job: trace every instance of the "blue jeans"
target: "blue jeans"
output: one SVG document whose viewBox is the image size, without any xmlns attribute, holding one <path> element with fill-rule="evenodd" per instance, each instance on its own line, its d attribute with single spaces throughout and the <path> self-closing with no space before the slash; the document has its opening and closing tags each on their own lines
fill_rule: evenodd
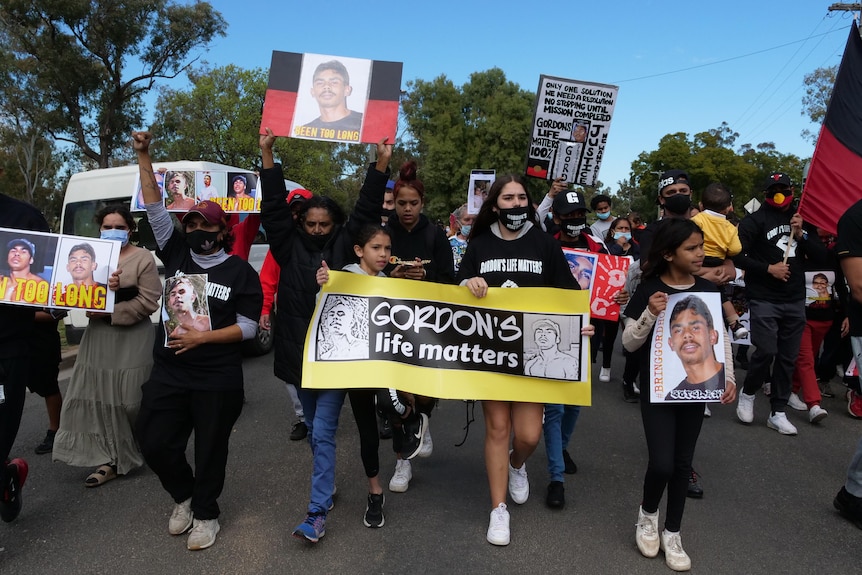
<svg viewBox="0 0 862 575">
<path fill-rule="evenodd" d="M 580 406 L 556 404 L 546 404 L 544 408 L 544 416 L 543 431 L 548 462 L 548 471 L 551 481 L 563 481 L 565 464 L 563 458 L 563 450 L 567 448 L 580 413 Z"/>
<path fill-rule="evenodd" d="M 320 390 L 302 388 L 298 390 L 303 409 L 313 456 L 313 465 L 310 500 L 308 507 L 308 514 L 326 514 L 332 504 L 332 495 L 334 490 L 336 453 L 336 432 L 339 418 L 345 396 L 345 390 Z"/>
</svg>

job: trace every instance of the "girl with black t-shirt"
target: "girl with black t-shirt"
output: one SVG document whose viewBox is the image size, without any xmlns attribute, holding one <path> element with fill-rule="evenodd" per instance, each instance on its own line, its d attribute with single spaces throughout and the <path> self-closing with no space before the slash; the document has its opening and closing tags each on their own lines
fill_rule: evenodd
<svg viewBox="0 0 862 575">
<path fill-rule="evenodd" d="M 704 416 L 703 402 L 651 404 L 649 393 L 642 393 L 640 399 L 642 417 L 649 455 L 636 531 L 637 546 L 645 557 L 656 557 L 660 548 L 664 550 L 667 564 L 674 571 L 690 570 L 691 560 L 682 547 L 679 533 L 691 471 L 691 464 Z M 659 314 L 666 308 L 669 295 L 682 292 L 715 292 L 719 289 L 711 282 L 694 275 L 701 268 L 704 256 L 702 230 L 690 220 L 668 218 L 660 223 L 643 270 L 642 280 L 627 306 L 623 344 L 628 351 L 637 354 L 640 361 L 640 376 L 646 390 L 651 381 L 649 350 L 655 323 Z M 725 337 L 725 361 L 726 387 L 720 401 L 725 404 L 733 403 L 736 393 L 729 340 Z M 667 488 L 667 512 L 663 533 L 658 533 L 658 505 Z"/>
<path fill-rule="evenodd" d="M 516 175 L 510 174 L 496 179 L 474 223 L 456 280 L 478 298 L 486 297 L 489 287 L 554 287 L 578 289 L 559 244 L 536 224 L 535 211 L 523 184 Z M 485 459 L 492 504 L 487 540 L 494 545 L 508 545 L 510 540 L 509 515 L 506 504 L 507 485 L 513 500 L 520 505 L 529 497 L 529 484 L 524 463 L 535 449 L 542 434 L 543 404 L 494 400 L 486 400 L 482 402 L 485 423 Z M 513 259 L 522 262 L 517 271 L 499 263 Z M 582 328 L 582 335 L 591 336 L 594 331 L 593 325 Z M 513 433 L 512 446 L 510 451 L 509 440 Z"/>
</svg>

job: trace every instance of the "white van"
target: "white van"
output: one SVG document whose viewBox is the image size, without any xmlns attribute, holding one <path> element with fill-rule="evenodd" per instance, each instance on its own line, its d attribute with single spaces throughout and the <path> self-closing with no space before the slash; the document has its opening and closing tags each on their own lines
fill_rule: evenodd
<svg viewBox="0 0 862 575">
<path fill-rule="evenodd" d="M 99 237 L 99 228 L 95 221 L 95 214 L 106 205 L 119 204 L 130 205 L 139 170 L 137 164 L 123 167 L 100 169 L 78 173 L 71 177 L 65 194 L 61 219 L 61 233 L 94 238 Z M 254 173 L 247 170 L 212 162 L 198 161 L 154 162 L 154 170 L 165 169 L 169 171 Z M 145 212 L 132 211 L 138 229 L 131 237 L 131 241 L 154 252 L 156 248 L 154 236 Z M 88 322 L 85 312 L 80 310 L 72 310 L 64 320 L 67 340 L 73 344 L 79 343 Z M 251 355 L 259 355 L 269 352 L 272 346 L 272 334 L 265 330 L 259 330 L 257 339 L 244 342 L 245 352 Z M 249 262 L 259 271 L 268 246 L 261 230 L 249 255 Z M 158 327 L 160 309 L 150 316 L 154 324 Z M 296 183 L 285 180 L 288 190 L 303 187 Z M 157 257 L 160 276 L 164 282 L 164 269 Z"/>
</svg>

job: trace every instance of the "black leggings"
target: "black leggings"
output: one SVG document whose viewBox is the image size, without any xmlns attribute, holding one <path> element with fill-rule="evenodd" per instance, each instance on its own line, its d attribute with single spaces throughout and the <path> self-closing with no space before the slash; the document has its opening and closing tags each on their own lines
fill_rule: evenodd
<svg viewBox="0 0 862 575">
<path fill-rule="evenodd" d="M 616 320 L 606 320 L 593 318 L 591 322 L 595 327 L 595 335 L 591 337 L 592 361 L 595 362 L 597 358 L 599 346 L 599 342 L 601 341 L 603 351 L 602 368 L 610 368 L 613 355 L 613 350 L 615 342 L 619 329 L 619 322 Z"/>
<path fill-rule="evenodd" d="M 695 448 L 704 417 L 704 404 L 700 402 L 681 404 L 652 404 L 649 400 L 649 389 L 643 389 L 641 395 L 641 409 L 643 424 L 649 452 L 649 461 L 644 480 L 642 507 L 646 513 L 656 513 L 665 488 L 667 488 L 667 508 L 664 526 L 669 532 L 679 532 L 686 500 L 686 496 Z"/>
<path fill-rule="evenodd" d="M 379 474 L 379 434 L 377 426 L 377 417 L 375 405 L 375 396 L 379 390 L 371 389 L 348 389 L 348 395 L 351 407 L 360 437 L 360 453 L 366 476 L 370 478 L 375 477 Z"/>
</svg>

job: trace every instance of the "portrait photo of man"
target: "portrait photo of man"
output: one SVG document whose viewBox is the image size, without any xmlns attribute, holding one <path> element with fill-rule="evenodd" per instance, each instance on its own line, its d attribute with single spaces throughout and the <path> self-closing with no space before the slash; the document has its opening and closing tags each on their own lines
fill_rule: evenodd
<svg viewBox="0 0 862 575">
<path fill-rule="evenodd" d="M 368 328 L 367 323 L 367 299 L 336 296 L 327 301 L 322 313 L 318 328 L 317 339 L 318 360 L 336 360 L 367 359 L 369 355 Z"/>
<path fill-rule="evenodd" d="M 22 299 L 18 286 L 19 281 L 33 280 L 40 282 L 47 280 L 32 272 L 32 267 L 35 263 L 36 251 L 35 245 L 31 240 L 24 238 L 16 238 L 7 242 L 7 248 L 6 269 L 4 274 L 9 280 L 5 282 L 6 288 L 2 295 L 4 301 L 18 301 Z"/>
<path fill-rule="evenodd" d="M 188 211 L 197 203 L 195 199 L 193 172 L 181 171 L 166 171 L 164 183 L 167 195 L 167 203 L 166 207 L 168 210 L 183 211 Z"/>
<path fill-rule="evenodd" d="M 212 331 L 211 323 L 206 296 L 206 274 L 186 275 L 169 278 L 165 283 L 163 316 L 165 320 L 166 333 L 168 338 L 181 335 L 193 330 L 200 331 Z M 166 339 L 165 343 L 166 347 L 168 343 Z"/>
<path fill-rule="evenodd" d="M 293 135 L 315 139 L 351 142 L 359 142 L 370 79 L 370 61 L 350 58 L 339 58 L 305 53 L 303 60 L 303 71 L 297 103 L 297 114 Z"/>
<path fill-rule="evenodd" d="M 250 176 L 246 174 L 235 174 L 230 177 L 231 186 L 228 192 L 228 197 L 239 199 L 253 199 L 255 191 L 254 187 L 255 183 L 254 180 L 250 181 Z"/>
<path fill-rule="evenodd" d="M 579 351 L 570 349 L 566 350 L 563 346 L 563 339 L 560 323 L 552 320 L 543 318 L 534 322 L 531 329 L 532 333 L 532 342 L 536 347 L 525 349 L 524 374 L 529 376 L 576 381 L 580 379 L 580 370 Z M 529 341 L 525 336 L 525 346 Z"/>
<path fill-rule="evenodd" d="M 70 249 L 67 260 L 66 270 L 70 274 L 72 281 L 70 282 L 78 286 L 91 286 L 100 285 L 106 287 L 107 283 L 97 282 L 95 278 L 95 273 L 99 266 L 94 248 L 90 243 L 85 242 L 73 245 Z"/>
<path fill-rule="evenodd" d="M 696 295 L 687 295 L 673 304 L 668 323 L 667 344 L 675 354 L 682 366 L 685 376 L 665 397 L 665 401 L 675 401 L 690 400 L 694 401 L 719 400 L 725 387 L 725 365 L 717 360 L 715 349 L 721 340 L 719 332 L 715 328 L 712 313 L 704 300 Z"/>
<path fill-rule="evenodd" d="M 200 179 L 197 187 L 198 191 L 197 196 L 197 201 L 214 200 L 219 197 L 225 197 L 219 193 L 219 189 L 213 180 L 213 174 L 208 171 L 196 174 Z"/>
</svg>

